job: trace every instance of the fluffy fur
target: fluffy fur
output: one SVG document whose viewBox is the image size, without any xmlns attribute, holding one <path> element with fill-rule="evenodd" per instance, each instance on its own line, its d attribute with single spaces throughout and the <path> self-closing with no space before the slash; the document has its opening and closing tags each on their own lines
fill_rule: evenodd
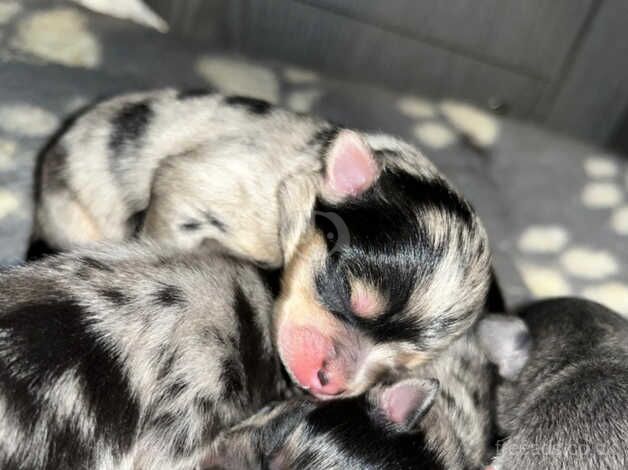
<svg viewBox="0 0 628 470">
<path fill-rule="evenodd" d="M 271 297 L 256 268 L 218 253 L 174 254 L 137 245 L 126 247 L 104 247 L 56 257 L 0 273 L 0 467 L 15 469 L 71 469 L 192 468 L 198 461 L 200 452 L 222 428 L 234 425 L 271 400 L 279 399 L 283 382 L 271 339 Z"/>
<path fill-rule="evenodd" d="M 628 321 L 601 305 L 585 300 L 565 298 L 534 303 L 522 309 L 518 318 L 492 316 L 480 323 L 479 334 L 489 355 L 498 365 L 503 378 L 497 389 L 497 418 L 502 432 L 508 436 L 501 447 L 493 465 L 499 470 L 521 470 L 548 468 L 560 470 L 577 469 L 589 470 L 626 468 L 628 461 L 626 438 L 628 434 Z"/>
</svg>

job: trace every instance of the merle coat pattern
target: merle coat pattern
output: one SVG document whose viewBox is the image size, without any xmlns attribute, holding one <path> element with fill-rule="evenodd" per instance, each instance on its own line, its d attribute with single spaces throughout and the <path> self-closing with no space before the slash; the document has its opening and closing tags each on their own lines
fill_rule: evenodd
<svg viewBox="0 0 628 470">
<path fill-rule="evenodd" d="M 339 470 L 352 468 L 386 470 L 408 470 L 412 469 L 453 470 L 480 468 L 487 462 L 491 427 L 489 414 L 490 396 L 490 369 L 473 336 L 469 335 L 457 341 L 429 366 L 416 371 L 416 377 L 431 377 L 430 379 L 406 378 L 387 384 L 378 384 L 363 395 L 345 399 L 317 402 L 299 399 L 268 406 L 252 417 L 219 435 L 208 451 L 204 467 L 213 470 L 246 470 L 261 469 L 284 470 Z M 396 423 L 394 409 L 386 399 L 398 390 L 397 385 L 414 384 L 421 398 L 408 397 L 408 391 L 392 402 L 405 407 L 412 422 Z"/>
<path fill-rule="evenodd" d="M 256 268 L 218 253 L 171 254 L 135 244 L 127 247 L 104 247 L 56 257 L 0 273 L 0 467 L 8 469 L 188 469 L 198 463 L 200 452 L 223 427 L 234 425 L 271 400 L 278 399 L 283 385 L 271 337 L 271 297 Z"/>
<path fill-rule="evenodd" d="M 502 379 L 497 388 L 497 423 L 507 438 L 501 445 L 493 466 L 498 470 L 522 470 L 548 468 L 560 470 L 577 469 L 590 470 L 627 468 L 628 462 L 626 439 L 628 432 L 628 320 L 599 304 L 581 299 L 564 298 L 535 302 L 521 309 L 519 317 L 489 316 L 479 324 L 479 334 L 489 357 L 498 365 Z"/>
<path fill-rule="evenodd" d="M 490 256 L 487 238 L 481 223 L 469 204 L 422 154 L 409 144 L 387 135 L 356 132 L 313 117 L 295 114 L 256 99 L 207 93 L 185 93 L 172 89 L 119 96 L 96 106 L 77 119 L 45 152 L 40 167 L 34 235 L 56 249 L 67 249 L 105 239 L 119 241 L 137 234 L 185 251 L 216 241 L 232 252 L 266 266 L 285 266 L 282 287 L 274 319 L 279 354 L 293 380 L 318 397 L 351 396 L 364 392 L 386 369 L 411 369 L 443 350 L 476 321 L 483 307 L 490 278 Z"/>
</svg>

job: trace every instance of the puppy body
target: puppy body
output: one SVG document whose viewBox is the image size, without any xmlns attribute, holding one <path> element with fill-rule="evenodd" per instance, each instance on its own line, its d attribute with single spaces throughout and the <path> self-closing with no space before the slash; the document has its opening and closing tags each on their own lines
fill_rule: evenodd
<svg viewBox="0 0 628 470">
<path fill-rule="evenodd" d="M 120 96 L 97 106 L 77 120 L 45 154 L 41 165 L 35 234 L 55 248 L 66 249 L 103 239 L 124 240 L 137 231 L 143 236 L 187 252 L 214 240 L 234 253 L 266 266 L 285 266 L 274 326 L 280 357 L 294 381 L 318 397 L 358 395 L 369 388 L 385 370 L 404 368 L 410 370 L 445 348 L 473 324 L 483 308 L 490 277 L 490 255 L 485 231 L 468 203 L 415 148 L 390 136 L 355 132 L 315 118 L 295 114 L 246 97 L 161 91 Z"/>
<path fill-rule="evenodd" d="M 387 470 L 417 469 L 463 469 L 480 468 L 487 462 L 490 425 L 489 412 L 489 365 L 478 348 L 474 338 L 470 335 L 457 341 L 441 355 L 440 359 L 417 371 L 418 377 L 433 377 L 429 379 L 402 379 L 389 385 L 379 384 L 364 394 L 356 397 L 315 403 L 301 399 L 270 406 L 233 428 L 222 432 L 208 451 L 205 467 L 213 469 L 236 470 L 271 468 L 275 470 L 300 469 L 338 469 L 353 468 Z M 399 422 L 399 410 L 404 411 L 409 421 Z"/>
<path fill-rule="evenodd" d="M 534 303 L 519 311 L 520 318 L 492 316 L 481 322 L 479 331 L 489 355 L 497 363 L 504 378 L 497 391 L 498 422 L 503 433 L 509 436 L 502 446 L 494 463 L 497 469 L 521 470 L 533 468 L 572 469 L 623 469 L 628 465 L 626 438 L 628 434 L 628 321 L 601 305 L 585 300 L 565 298 Z"/>
<path fill-rule="evenodd" d="M 218 254 L 173 255 L 134 245 L 127 247 L 108 247 L 53 258 L 0 273 L 0 467 L 17 469 L 106 468 L 192 468 L 199 458 L 198 452 L 222 429 L 242 420 L 270 400 L 279 398 L 282 381 L 270 334 L 271 297 L 254 267 Z"/>
</svg>

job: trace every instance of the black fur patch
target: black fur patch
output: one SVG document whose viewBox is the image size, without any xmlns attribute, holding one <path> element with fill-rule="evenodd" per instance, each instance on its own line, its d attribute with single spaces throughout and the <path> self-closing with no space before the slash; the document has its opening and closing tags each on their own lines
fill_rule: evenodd
<svg viewBox="0 0 628 470">
<path fill-rule="evenodd" d="M 132 395 L 130 386 L 120 359 L 108 344 L 94 332 L 82 307 L 70 300 L 63 300 L 63 294 L 59 293 L 57 302 L 23 304 L 5 313 L 0 319 L 0 385 L 7 400 L 9 412 L 16 413 L 27 429 L 32 429 L 42 414 L 45 404 L 38 397 L 64 374 L 73 371 L 81 385 L 81 395 L 95 419 L 95 435 L 113 447 L 115 455 L 128 450 L 134 437 L 139 415 L 138 403 Z M 74 424 L 68 421 L 63 427 L 55 422 L 49 422 L 51 444 L 49 452 L 50 468 L 67 468 L 63 463 L 68 461 L 69 452 L 78 452 L 78 448 L 90 449 L 80 445 L 80 436 L 75 431 Z"/>
<path fill-rule="evenodd" d="M 181 304 L 185 302 L 185 295 L 183 291 L 178 287 L 174 285 L 166 284 L 161 284 L 158 288 L 153 295 L 155 302 L 163 306 L 168 307 Z"/>
<path fill-rule="evenodd" d="M 193 98 L 202 97 L 210 95 L 215 92 L 208 88 L 194 88 L 190 89 L 180 90 L 177 94 L 177 100 L 185 100 Z"/>
<path fill-rule="evenodd" d="M 142 229 L 144 224 L 147 212 L 147 208 L 145 208 L 132 214 L 127 220 L 127 225 L 129 228 L 129 232 L 133 238 L 138 236 Z"/>
<path fill-rule="evenodd" d="M 225 359 L 222 364 L 221 381 L 224 385 L 224 389 L 227 393 L 227 395 L 231 396 L 240 394 L 244 389 L 244 381 L 242 368 L 238 361 L 230 357 Z"/>
<path fill-rule="evenodd" d="M 98 291 L 98 293 L 109 301 L 117 306 L 122 306 L 130 303 L 131 301 L 130 297 L 123 292 L 119 289 L 113 288 L 105 288 Z"/>
<path fill-rule="evenodd" d="M 148 101 L 139 101 L 141 102 L 131 103 L 126 105 L 116 114 L 112 120 L 112 124 L 113 128 L 109 143 L 109 146 L 114 156 L 118 156 L 123 148 L 127 145 L 138 141 L 143 136 L 154 113 Z"/>
<path fill-rule="evenodd" d="M 336 138 L 339 133 L 342 129 L 340 126 L 334 125 L 330 125 L 330 126 L 319 129 L 313 136 L 308 143 L 308 146 L 314 147 L 319 149 L 318 151 L 321 156 L 325 156 L 327 153 L 329 148 Z"/>
<path fill-rule="evenodd" d="M 452 327 L 442 317 L 439 324 L 423 325 L 419 322 L 423 312 L 414 310 L 416 306 L 408 305 L 408 300 L 419 282 L 429 281 L 444 254 L 450 247 L 450 240 L 444 238 L 436 243 L 430 236 L 430 227 L 421 225 L 422 214 L 433 211 L 442 215 L 442 224 L 451 223 L 453 229 L 459 226 L 472 231 L 473 215 L 469 206 L 441 180 L 420 179 L 406 173 L 386 171 L 382 173 L 375 185 L 360 197 L 336 206 L 317 201 L 315 224 L 325 236 L 329 252 L 324 268 L 316 277 L 316 285 L 320 300 L 329 310 L 342 320 L 360 328 L 377 341 L 403 340 L 412 341 L 421 346 L 422 338 L 436 333 L 435 328 L 448 329 Z M 389 300 L 386 311 L 374 319 L 363 319 L 352 314 L 350 307 L 350 289 L 347 276 L 351 274 L 374 285 Z M 339 227 L 324 213 L 333 213 L 345 226 Z M 349 233 L 341 236 L 337 230 L 345 230 Z M 424 331 L 428 327 L 433 331 Z"/>
<path fill-rule="evenodd" d="M 199 221 L 194 219 L 191 219 L 184 223 L 183 223 L 179 226 L 182 230 L 187 231 L 195 231 L 200 229 L 202 225 L 203 224 Z"/>
<path fill-rule="evenodd" d="M 205 218 L 208 223 L 224 233 L 228 230 L 227 229 L 226 225 L 217 217 L 211 212 L 205 209 L 204 214 Z"/>
<path fill-rule="evenodd" d="M 225 102 L 230 105 L 245 108 L 249 112 L 253 114 L 262 115 L 267 114 L 273 106 L 267 101 L 255 98 L 237 95 L 225 97 Z"/>
<path fill-rule="evenodd" d="M 338 455 L 338 461 L 350 461 L 355 468 L 416 468 L 445 469 L 437 456 L 426 445 L 427 440 L 422 430 L 411 434 L 390 432 L 385 426 L 379 424 L 370 414 L 362 396 L 325 403 L 307 415 L 306 421 L 312 435 L 324 435 L 330 446 L 327 451 Z M 309 451 L 302 454 L 294 464 L 297 469 L 302 464 L 307 464 L 306 459 L 316 460 L 316 455 Z M 363 445 L 370 442 L 378 445 Z"/>
<path fill-rule="evenodd" d="M 49 245 L 46 241 L 42 240 L 35 240 L 30 243 L 25 257 L 27 261 L 33 261 L 41 259 L 59 253 L 59 251 Z"/>
</svg>

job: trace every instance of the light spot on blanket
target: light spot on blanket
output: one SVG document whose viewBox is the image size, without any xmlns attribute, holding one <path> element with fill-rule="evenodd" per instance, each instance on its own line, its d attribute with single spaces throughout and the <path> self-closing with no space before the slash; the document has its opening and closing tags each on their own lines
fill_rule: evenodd
<svg viewBox="0 0 628 470">
<path fill-rule="evenodd" d="M 595 209 L 608 208 L 616 206 L 622 201 L 623 197 L 621 189 L 615 183 L 588 183 L 584 188 L 581 195 L 581 199 L 584 205 L 590 208 Z"/>
<path fill-rule="evenodd" d="M 414 129 L 414 134 L 419 141 L 425 145 L 433 149 L 441 149 L 450 145 L 456 141 L 456 137 L 452 131 L 447 127 L 441 124 L 434 122 L 419 123 Z"/>
<path fill-rule="evenodd" d="M 0 107 L 0 128 L 8 132 L 25 136 L 32 137 L 44 136 L 53 132 L 59 124 L 58 118 L 51 113 L 39 107 L 27 104 L 9 104 L 4 106 Z"/>
<path fill-rule="evenodd" d="M 45 60 L 70 66 L 76 66 L 88 68 L 95 68 L 101 62 L 101 47 L 96 37 L 87 30 L 87 18 L 76 10 L 68 8 L 63 8 L 35 13 L 20 22 L 17 29 L 17 34 L 11 41 L 12 46 L 21 51 L 32 54 Z"/>
<path fill-rule="evenodd" d="M 16 142 L 6 139 L 0 138 L 0 170 L 5 170 L 11 168 L 14 164 L 14 157 L 17 146 Z"/>
<path fill-rule="evenodd" d="M 560 261 L 562 265 L 571 275 L 585 279 L 601 279 L 614 274 L 618 271 L 618 265 L 614 257 L 606 251 L 578 247 L 567 250 L 561 257 Z"/>
<path fill-rule="evenodd" d="M 440 110 L 453 126 L 470 139 L 477 145 L 484 147 L 488 147 L 494 144 L 499 133 L 499 124 L 497 119 L 488 113 L 470 104 L 453 101 L 443 101 L 440 106 Z"/>
<path fill-rule="evenodd" d="M 315 103 L 319 100 L 323 93 L 319 90 L 314 89 L 310 90 L 304 90 L 291 92 L 287 97 L 286 105 L 293 111 L 303 113 L 310 112 Z"/>
<path fill-rule="evenodd" d="M 9 191 L 0 189 L 0 220 L 4 218 L 12 213 L 19 208 L 20 204 L 19 200 L 15 194 Z"/>
<path fill-rule="evenodd" d="M 319 79 L 318 75 L 313 71 L 297 67 L 291 66 L 287 66 L 284 70 L 283 74 L 286 81 L 293 84 L 297 84 L 312 83 L 318 81 Z"/>
<path fill-rule="evenodd" d="M 582 295 L 589 299 L 600 303 L 623 314 L 623 315 L 628 317 L 628 285 L 618 282 L 611 282 L 585 288 L 582 292 Z"/>
<path fill-rule="evenodd" d="M 547 267 L 526 263 L 518 263 L 518 268 L 524 283 L 530 292 L 534 297 L 539 298 L 550 296 L 558 296 L 569 295 L 572 291 L 568 281 L 565 278 L 558 270 Z"/>
<path fill-rule="evenodd" d="M 434 106 L 427 100 L 413 96 L 403 96 L 397 102 L 397 106 L 400 112 L 406 116 L 412 118 L 426 118 L 435 116 L 436 112 Z"/>
<path fill-rule="evenodd" d="M 588 176 L 592 178 L 606 178 L 615 176 L 618 171 L 618 166 L 612 159 L 600 156 L 588 157 L 584 162 L 584 169 Z"/>
<path fill-rule="evenodd" d="M 235 59 L 219 57 L 202 57 L 197 61 L 196 68 L 197 72 L 212 85 L 219 89 L 222 93 L 229 94 L 244 95 L 267 100 L 272 103 L 277 103 L 279 99 L 279 84 L 274 72 L 266 67 Z"/>
<path fill-rule="evenodd" d="M 614 231 L 620 235 L 628 235 L 628 206 L 624 206 L 615 210 L 611 218 L 611 225 Z"/>
<path fill-rule="evenodd" d="M 560 251 L 568 243 L 569 236 L 566 230 L 559 226 L 529 226 L 524 232 L 519 239 L 518 244 L 520 250 L 524 252 L 537 253 L 555 253 Z"/>
<path fill-rule="evenodd" d="M 6 1 L 0 3 L 0 24 L 5 24 L 9 22 L 16 14 L 20 12 L 21 8 L 18 2 L 14 1 Z"/>
</svg>

